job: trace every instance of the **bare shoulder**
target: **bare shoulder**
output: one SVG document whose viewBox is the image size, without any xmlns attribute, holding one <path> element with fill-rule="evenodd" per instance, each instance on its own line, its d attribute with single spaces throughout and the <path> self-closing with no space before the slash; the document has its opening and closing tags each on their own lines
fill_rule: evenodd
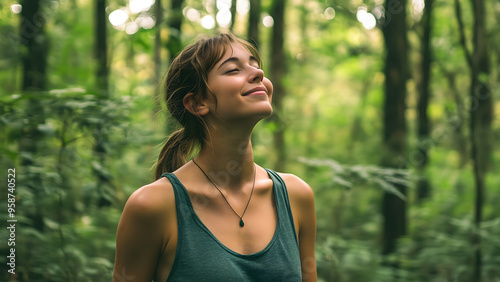
<svg viewBox="0 0 500 282">
<path fill-rule="evenodd" d="M 114 281 L 120 280 L 119 275 L 123 269 L 127 270 L 128 275 L 135 277 L 135 281 L 149 281 L 153 280 L 158 258 L 172 236 L 175 216 L 175 199 L 172 186 L 167 179 L 162 178 L 152 183 L 144 186 L 136 190 L 129 198 L 126 203 L 118 226 L 116 238 L 116 244 Z"/>
<path fill-rule="evenodd" d="M 280 176 L 284 181 L 287 187 L 287 189 L 290 199 L 295 201 L 304 202 L 302 201 L 309 202 L 314 201 L 314 196 L 313 191 L 309 185 L 303 180 L 297 176 L 293 174 L 285 173 L 279 173 Z"/>
<path fill-rule="evenodd" d="M 295 225 L 298 237 L 302 276 L 302 281 L 317 281 L 317 276 L 315 254 L 316 228 L 316 216 L 315 212 L 313 191 L 309 185 L 297 176 L 290 174 L 280 174 L 286 184 L 289 196 L 292 213 L 294 217 Z"/>
<path fill-rule="evenodd" d="M 160 179 L 147 185 L 143 186 L 132 193 L 127 202 L 124 209 L 124 213 L 134 214 L 134 215 L 151 219 L 158 219 L 158 217 L 165 216 L 167 212 L 175 206 L 175 197 L 173 192 L 172 185 L 169 180 L 165 178 Z"/>
<path fill-rule="evenodd" d="M 291 208 L 295 223 L 296 230 L 300 240 L 302 240 L 303 234 L 315 230 L 315 215 L 314 196 L 313 191 L 307 183 L 300 178 L 292 174 L 279 173 L 287 188 Z"/>
</svg>

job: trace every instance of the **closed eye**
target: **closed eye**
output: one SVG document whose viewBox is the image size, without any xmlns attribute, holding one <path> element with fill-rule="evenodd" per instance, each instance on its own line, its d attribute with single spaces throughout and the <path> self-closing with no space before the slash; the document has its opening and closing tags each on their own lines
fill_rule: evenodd
<svg viewBox="0 0 500 282">
<path fill-rule="evenodd" d="M 227 74 L 239 71 L 239 69 L 232 69 L 228 71 L 225 73 Z"/>
</svg>

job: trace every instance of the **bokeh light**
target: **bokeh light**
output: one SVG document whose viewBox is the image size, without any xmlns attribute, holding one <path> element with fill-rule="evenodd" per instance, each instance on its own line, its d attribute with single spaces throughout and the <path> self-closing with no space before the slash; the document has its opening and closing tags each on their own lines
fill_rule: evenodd
<svg viewBox="0 0 500 282">
<path fill-rule="evenodd" d="M 357 12 L 356 17 L 359 22 L 362 23 L 363 27 L 368 30 L 369 30 L 373 29 L 376 25 L 376 19 L 374 15 L 368 12 L 367 13 L 367 8 L 364 6 L 359 6 Z"/>
<path fill-rule="evenodd" d="M 250 4 L 249 0 L 238 0 L 236 5 L 237 11 L 238 14 L 245 15 L 249 12 L 250 8 Z"/>
<path fill-rule="evenodd" d="M 211 15 L 205 15 L 201 20 L 201 25 L 206 29 L 213 29 L 215 26 L 215 21 Z"/>
<path fill-rule="evenodd" d="M 231 14 L 229 9 L 225 10 L 220 10 L 217 14 L 216 19 L 218 24 L 223 27 L 227 27 L 230 25 L 231 21 Z"/>
<path fill-rule="evenodd" d="M 18 14 L 22 11 L 22 6 L 19 4 L 12 4 L 10 7 L 12 12 Z"/>
<path fill-rule="evenodd" d="M 272 27 L 274 24 L 274 19 L 269 15 L 268 15 L 263 18 L 263 25 L 266 27 Z"/>
<path fill-rule="evenodd" d="M 151 7 L 155 2 L 155 0 L 130 0 L 129 3 L 129 8 L 132 13 L 135 14 L 145 11 L 149 10 Z"/>
<path fill-rule="evenodd" d="M 328 20 L 330 20 L 334 19 L 336 14 L 334 8 L 330 7 L 327 7 L 324 11 L 325 18 Z"/>
<path fill-rule="evenodd" d="M 119 26 L 123 24 L 128 20 L 129 16 L 127 12 L 122 8 L 114 11 L 111 14 L 110 12 L 109 19 L 110 23 L 114 26 Z"/>
</svg>

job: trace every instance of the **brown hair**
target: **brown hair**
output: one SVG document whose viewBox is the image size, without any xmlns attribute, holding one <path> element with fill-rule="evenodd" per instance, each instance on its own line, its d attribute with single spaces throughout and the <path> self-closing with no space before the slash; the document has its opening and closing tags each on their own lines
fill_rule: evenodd
<svg viewBox="0 0 500 282">
<path fill-rule="evenodd" d="M 259 62 L 261 62 L 260 55 L 253 45 L 231 34 L 221 34 L 214 37 L 202 39 L 197 42 L 186 47 L 172 62 L 165 78 L 164 83 L 164 92 L 167 108 L 173 118 L 181 124 L 182 128 L 171 134 L 161 150 L 156 166 L 155 179 L 159 179 L 163 173 L 174 171 L 186 163 L 186 158 L 192 154 L 194 149 L 204 144 L 205 136 L 207 132 L 206 125 L 202 119 L 190 113 L 183 105 L 183 100 L 186 94 L 190 93 L 194 93 L 193 100 L 198 101 L 205 98 L 208 93 L 213 94 L 208 87 L 208 73 L 212 70 L 216 63 L 220 61 L 231 43 L 238 43 L 245 47 Z"/>
</svg>

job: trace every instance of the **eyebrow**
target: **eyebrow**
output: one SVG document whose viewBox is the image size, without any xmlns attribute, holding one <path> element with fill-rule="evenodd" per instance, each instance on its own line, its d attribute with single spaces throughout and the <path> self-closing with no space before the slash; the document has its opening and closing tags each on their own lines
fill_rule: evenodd
<svg viewBox="0 0 500 282">
<path fill-rule="evenodd" d="M 218 68 L 219 69 L 225 64 L 231 62 L 238 62 L 240 61 L 239 58 L 235 57 L 231 57 L 229 58 L 222 63 Z M 249 59 L 250 61 L 254 61 L 258 63 L 258 61 L 254 56 L 250 56 Z"/>
</svg>

